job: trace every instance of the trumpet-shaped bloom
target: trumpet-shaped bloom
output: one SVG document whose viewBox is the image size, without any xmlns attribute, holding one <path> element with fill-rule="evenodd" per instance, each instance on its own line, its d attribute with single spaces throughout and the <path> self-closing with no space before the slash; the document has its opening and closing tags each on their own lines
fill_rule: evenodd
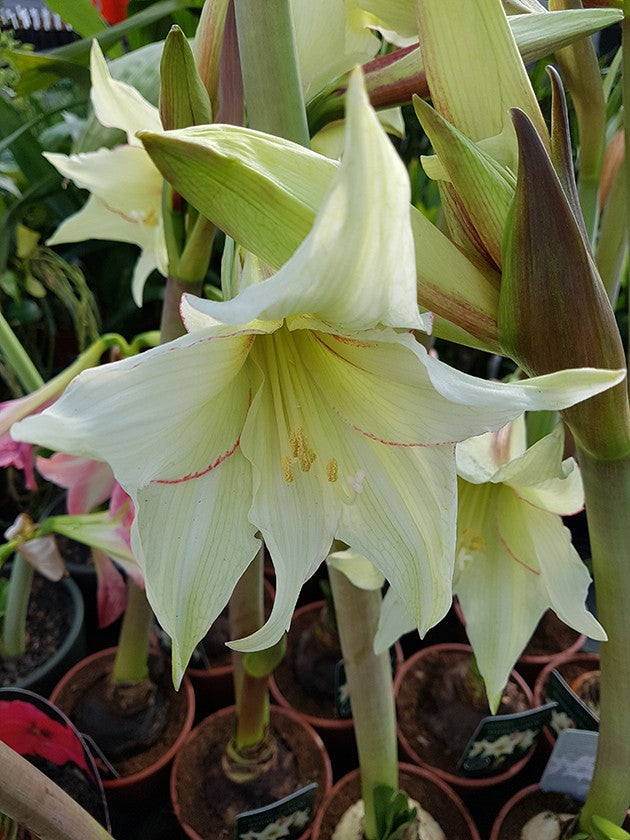
<svg viewBox="0 0 630 840">
<path fill-rule="evenodd" d="M 527 408 L 562 407 L 620 380 L 624 372 L 576 371 L 504 386 L 462 375 L 429 356 L 408 330 L 424 326 L 415 299 L 415 259 L 409 213 L 409 183 L 403 167 L 368 102 L 358 73 L 348 88 L 346 151 L 306 238 L 279 272 L 246 286 L 231 300 L 220 304 L 185 296 L 181 312 L 189 334 L 139 356 L 83 373 L 50 410 L 13 428 L 15 437 L 107 461 L 136 506 L 131 547 L 145 574 L 147 595 L 164 629 L 173 637 L 173 673 L 178 680 L 192 650 L 224 606 L 234 586 L 258 549 L 257 530 L 264 536 L 276 569 L 277 593 L 272 613 L 264 628 L 232 646 L 246 651 L 274 644 L 288 626 L 300 588 L 326 556 L 336 536 L 373 562 L 404 601 L 422 634 L 443 616 L 450 606 L 455 540 L 456 484 L 454 442 L 503 425 Z"/>
<path fill-rule="evenodd" d="M 162 130 L 158 109 L 148 102 L 130 85 L 112 79 L 97 41 L 93 41 L 91 52 L 91 97 L 96 116 L 102 125 L 121 129 L 127 133 L 127 144 L 110 149 L 103 148 L 93 152 L 69 155 L 50 153 L 44 154 L 61 174 L 70 179 L 79 187 L 89 190 L 91 195 L 84 207 L 61 224 L 47 243 L 52 245 L 94 238 L 126 242 L 138 245 L 142 252 L 134 270 L 132 291 L 135 302 L 141 306 L 144 283 L 155 267 L 166 277 L 168 267 L 162 220 L 162 177 L 134 135 L 141 130 Z"/>
<path fill-rule="evenodd" d="M 552 608 L 560 619 L 578 631 L 596 639 L 606 639 L 603 629 L 584 606 L 590 579 L 589 573 L 571 543 L 570 533 L 560 517 L 578 512 L 583 507 L 583 490 L 578 468 L 573 459 L 562 460 L 564 438 L 561 426 L 526 450 L 524 417 L 501 429 L 461 443 L 457 448 L 457 468 L 460 475 L 457 550 L 453 588 L 458 597 L 467 623 L 467 631 L 493 707 L 497 705 L 511 669 L 527 643 L 546 608 Z"/>
<path fill-rule="evenodd" d="M 497 708 L 511 669 L 531 637 L 543 613 L 551 607 L 566 624 L 595 639 L 606 639 L 603 629 L 584 605 L 591 577 L 571 543 L 570 533 L 560 517 L 578 512 L 583 506 L 583 491 L 579 471 L 573 459 L 562 460 L 564 434 L 561 426 L 526 450 L 525 420 L 523 416 L 500 429 L 459 443 L 456 450 L 458 485 L 457 546 L 452 591 L 458 596 L 466 622 L 466 628 L 487 692 L 491 709 Z M 383 649 L 415 625 L 396 596 L 387 594 L 376 642 L 377 650 Z"/>
</svg>

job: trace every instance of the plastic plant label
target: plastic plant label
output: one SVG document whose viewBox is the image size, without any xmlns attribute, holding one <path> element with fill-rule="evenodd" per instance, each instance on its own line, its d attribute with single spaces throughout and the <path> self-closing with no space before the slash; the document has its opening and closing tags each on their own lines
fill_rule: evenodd
<svg viewBox="0 0 630 840">
<path fill-rule="evenodd" d="M 271 840 L 277 838 L 285 838 L 289 840 L 294 840 L 304 833 L 313 816 L 317 784 L 312 783 L 282 799 L 261 808 L 241 813 L 236 816 L 235 831 L 235 840 Z"/>
<path fill-rule="evenodd" d="M 556 735 L 569 728 L 576 728 L 581 730 L 598 731 L 599 727 L 599 721 L 597 717 L 579 697 L 572 690 L 556 669 L 550 674 L 544 690 L 545 699 L 550 702 L 555 701 L 558 707 L 553 713 L 549 725 Z"/>
<path fill-rule="evenodd" d="M 336 663 L 335 672 L 335 714 L 338 719 L 348 719 L 352 717 L 349 689 L 346 676 L 343 658 Z M 392 676 L 395 676 L 396 666 L 396 651 L 393 646 L 389 650 L 392 672 Z"/>
<path fill-rule="evenodd" d="M 543 791 L 565 793 L 580 801 L 585 801 L 593 773 L 598 736 L 598 732 L 575 729 L 566 729 L 560 733 L 539 784 Z"/>
<path fill-rule="evenodd" d="M 486 777 L 501 774 L 522 759 L 535 743 L 541 732 L 543 725 L 549 722 L 552 712 L 557 707 L 553 702 L 540 707 L 522 712 L 503 715 L 487 716 L 480 722 L 468 743 L 456 767 L 462 775 L 469 777 Z"/>
</svg>

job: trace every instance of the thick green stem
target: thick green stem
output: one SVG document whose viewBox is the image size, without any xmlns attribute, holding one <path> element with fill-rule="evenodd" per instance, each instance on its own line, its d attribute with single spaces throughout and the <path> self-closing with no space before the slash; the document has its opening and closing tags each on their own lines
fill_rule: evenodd
<svg viewBox="0 0 630 840">
<path fill-rule="evenodd" d="M 265 0 L 263 12 L 260 5 L 249 0 L 235 0 L 235 9 L 238 40 L 245 94 L 246 108 L 250 127 L 294 141 L 305 146 L 309 146 L 309 136 L 297 60 L 289 0 Z"/>
<path fill-rule="evenodd" d="M 112 840 L 111 835 L 69 795 L 31 763 L 0 741 L 0 811 L 27 828 L 43 840 Z"/>
<path fill-rule="evenodd" d="M 373 799 L 374 787 L 383 785 L 398 790 L 398 777 L 395 711 L 390 658 L 387 652 L 377 656 L 372 649 L 380 614 L 381 594 L 379 590 L 363 590 L 354 586 L 343 573 L 329 566 L 329 574 L 348 686 L 351 699 L 353 721 L 358 750 L 362 792 L 365 808 L 364 834 L 367 840 L 376 838 L 376 821 Z"/>
<path fill-rule="evenodd" d="M 603 158 L 606 117 L 606 105 L 600 70 L 591 38 L 582 38 L 555 53 L 562 77 L 572 96 L 579 130 L 580 153 L 578 183 L 578 191 L 586 228 L 591 242 L 595 243 L 598 221 L 598 188 Z M 549 7 L 552 11 L 582 8 L 582 0 L 550 0 Z"/>
<path fill-rule="evenodd" d="M 621 26 L 622 32 L 622 81 L 623 101 L 625 151 L 630 149 L 630 0 L 624 0 L 624 19 Z M 630 222 L 630 166 L 624 164 L 625 203 L 626 211 L 625 215 L 626 223 L 626 230 L 625 235 L 626 243 L 630 242 L 630 232 L 627 227 Z M 630 295 L 628 295 L 628 313 L 630 317 Z M 630 342 L 628 342 L 628 359 L 630 364 Z"/>
<path fill-rule="evenodd" d="M 15 552 L 9 585 L 9 593 L 3 625 L 2 636 L 2 650 L 5 657 L 18 657 L 26 651 L 26 622 L 28 606 L 30 598 L 34 569 L 19 551 Z"/>
<path fill-rule="evenodd" d="M 26 393 L 38 390 L 45 382 L 2 313 L 0 311 L 0 349 L 18 378 Z"/>
<path fill-rule="evenodd" d="M 625 173 L 626 165 L 622 163 L 610 191 L 602 216 L 596 252 L 596 264 L 613 309 L 615 308 L 619 294 L 621 279 L 627 256 L 626 227 Z"/>
<path fill-rule="evenodd" d="M 152 625 L 153 615 L 144 590 L 128 578 L 128 598 L 113 669 L 112 677 L 113 683 L 122 683 L 139 682 L 148 679 L 148 655 Z"/>
<path fill-rule="evenodd" d="M 166 281 L 164 293 L 164 299 L 161 316 L 160 329 L 161 343 L 173 340 L 185 334 L 186 331 L 179 313 L 179 305 L 181 297 L 184 293 L 199 295 L 201 291 L 201 281 L 195 282 L 182 282 L 169 274 Z"/>
<path fill-rule="evenodd" d="M 260 679 L 246 675 L 243 666 L 243 654 L 233 650 L 232 657 L 234 668 L 234 687 L 236 702 L 236 720 L 234 730 L 234 742 L 237 750 L 254 745 L 264 738 L 269 718 L 269 704 L 267 688 L 267 678 Z M 230 638 L 240 638 L 249 635 L 261 627 L 264 621 L 263 576 L 263 549 L 261 549 L 236 585 L 229 602 Z"/>
<path fill-rule="evenodd" d="M 621 825 L 630 801 L 630 717 L 628 713 L 628 697 L 630 693 L 630 646 L 628 642 L 628 605 L 630 601 L 630 567 L 628 563 L 628 524 L 630 520 L 630 456 L 610 461 L 595 460 L 584 451 L 577 450 L 585 491 L 587 516 L 592 554 L 598 618 L 608 634 L 608 640 L 600 648 L 601 680 L 600 728 L 596 763 L 589 794 L 581 815 L 581 824 L 586 831 L 592 815 L 599 815 Z"/>
</svg>

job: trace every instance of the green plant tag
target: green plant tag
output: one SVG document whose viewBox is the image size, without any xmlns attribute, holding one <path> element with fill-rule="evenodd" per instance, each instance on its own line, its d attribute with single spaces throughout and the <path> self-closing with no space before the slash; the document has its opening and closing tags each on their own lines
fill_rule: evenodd
<svg viewBox="0 0 630 840">
<path fill-rule="evenodd" d="M 598 731 L 599 727 L 599 721 L 597 717 L 579 697 L 572 690 L 557 670 L 553 670 L 550 674 L 544 690 L 545 701 L 557 703 L 557 708 L 552 715 L 549 725 L 557 736 L 567 728 L 576 728 L 581 730 Z"/>
<path fill-rule="evenodd" d="M 265 840 L 272 837 L 285 838 L 292 840 L 302 835 L 313 817 L 317 783 L 311 783 L 288 796 L 267 806 L 238 814 L 235 823 L 235 840 Z"/>
<path fill-rule="evenodd" d="M 552 702 L 537 708 L 518 713 L 485 717 L 479 724 L 464 750 L 457 767 L 461 774 L 468 777 L 484 777 L 496 775 L 504 772 L 523 758 L 535 743 L 540 734 L 543 725 L 549 722 L 552 712 L 556 708 L 556 704 Z"/>
</svg>

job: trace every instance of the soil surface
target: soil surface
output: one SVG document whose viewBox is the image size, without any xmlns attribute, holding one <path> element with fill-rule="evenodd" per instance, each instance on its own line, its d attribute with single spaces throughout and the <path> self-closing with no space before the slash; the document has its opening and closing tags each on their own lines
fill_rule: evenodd
<svg viewBox="0 0 630 840">
<path fill-rule="evenodd" d="M 207 718 L 181 750 L 177 760 L 177 773 L 174 784 L 179 804 L 181 822 L 188 823 L 204 840 L 232 840 L 234 836 L 234 822 L 236 814 L 264 806 L 282 798 L 312 782 L 319 783 L 316 802 L 317 808 L 324 792 L 325 772 L 321 755 L 306 732 L 292 720 L 271 711 L 272 732 L 278 742 L 278 758 L 274 770 L 258 784 L 252 783 L 238 785 L 225 778 L 218 770 L 225 747 L 232 735 L 233 719 L 230 713 Z"/>
<path fill-rule="evenodd" d="M 168 707 L 168 716 L 166 724 L 158 740 L 149 748 L 137 754 L 118 759 L 111 762 L 119 774 L 126 777 L 142 770 L 156 761 L 169 750 L 180 734 L 186 717 L 188 705 L 185 691 L 176 692 L 173 686 L 168 663 L 156 657 L 151 660 L 151 677 L 164 697 Z M 55 700 L 55 704 L 76 724 L 76 708 L 87 691 L 94 685 L 111 674 L 113 659 L 113 655 L 92 660 L 78 673 L 70 684 L 65 685 Z M 105 772 L 103 778 L 109 778 Z"/>
<path fill-rule="evenodd" d="M 70 596 L 64 588 L 36 574 L 34 577 L 27 615 L 27 651 L 15 660 L 0 656 L 0 686 L 9 686 L 14 685 L 26 677 L 50 658 L 64 642 L 73 620 L 73 606 Z"/>
<path fill-rule="evenodd" d="M 397 715 L 399 728 L 406 738 L 411 748 L 429 765 L 458 776 L 456 765 L 476 727 L 482 719 L 490 714 L 485 698 L 473 699 L 467 678 L 471 655 L 463 651 L 439 651 L 426 655 L 408 672 L 400 683 L 397 696 Z M 520 687 L 511 680 L 506 687 L 497 714 L 504 714 L 523 711 L 529 708 L 528 700 Z"/>
<path fill-rule="evenodd" d="M 337 662 L 342 658 L 339 642 L 331 647 L 330 632 L 321 628 L 320 621 L 322 602 L 294 616 L 287 639 L 287 651 L 283 660 L 275 670 L 273 676 L 277 687 L 288 703 L 302 713 L 325 719 L 335 719 L 335 670 Z"/>
<path fill-rule="evenodd" d="M 424 809 L 429 812 L 439 824 L 449 840 L 470 840 L 471 835 L 465 818 L 452 801 L 439 787 L 429 780 L 409 773 L 400 767 L 400 787 L 412 798 L 419 802 Z M 335 828 L 341 817 L 360 797 L 360 783 L 358 774 L 348 778 L 348 782 L 341 787 L 330 802 L 323 817 L 318 840 L 331 840 Z"/>
<path fill-rule="evenodd" d="M 580 634 L 560 620 L 552 610 L 547 610 L 543 615 L 530 641 L 523 652 L 521 657 L 540 656 L 549 656 L 560 652 L 572 646 L 579 638 Z"/>
</svg>

